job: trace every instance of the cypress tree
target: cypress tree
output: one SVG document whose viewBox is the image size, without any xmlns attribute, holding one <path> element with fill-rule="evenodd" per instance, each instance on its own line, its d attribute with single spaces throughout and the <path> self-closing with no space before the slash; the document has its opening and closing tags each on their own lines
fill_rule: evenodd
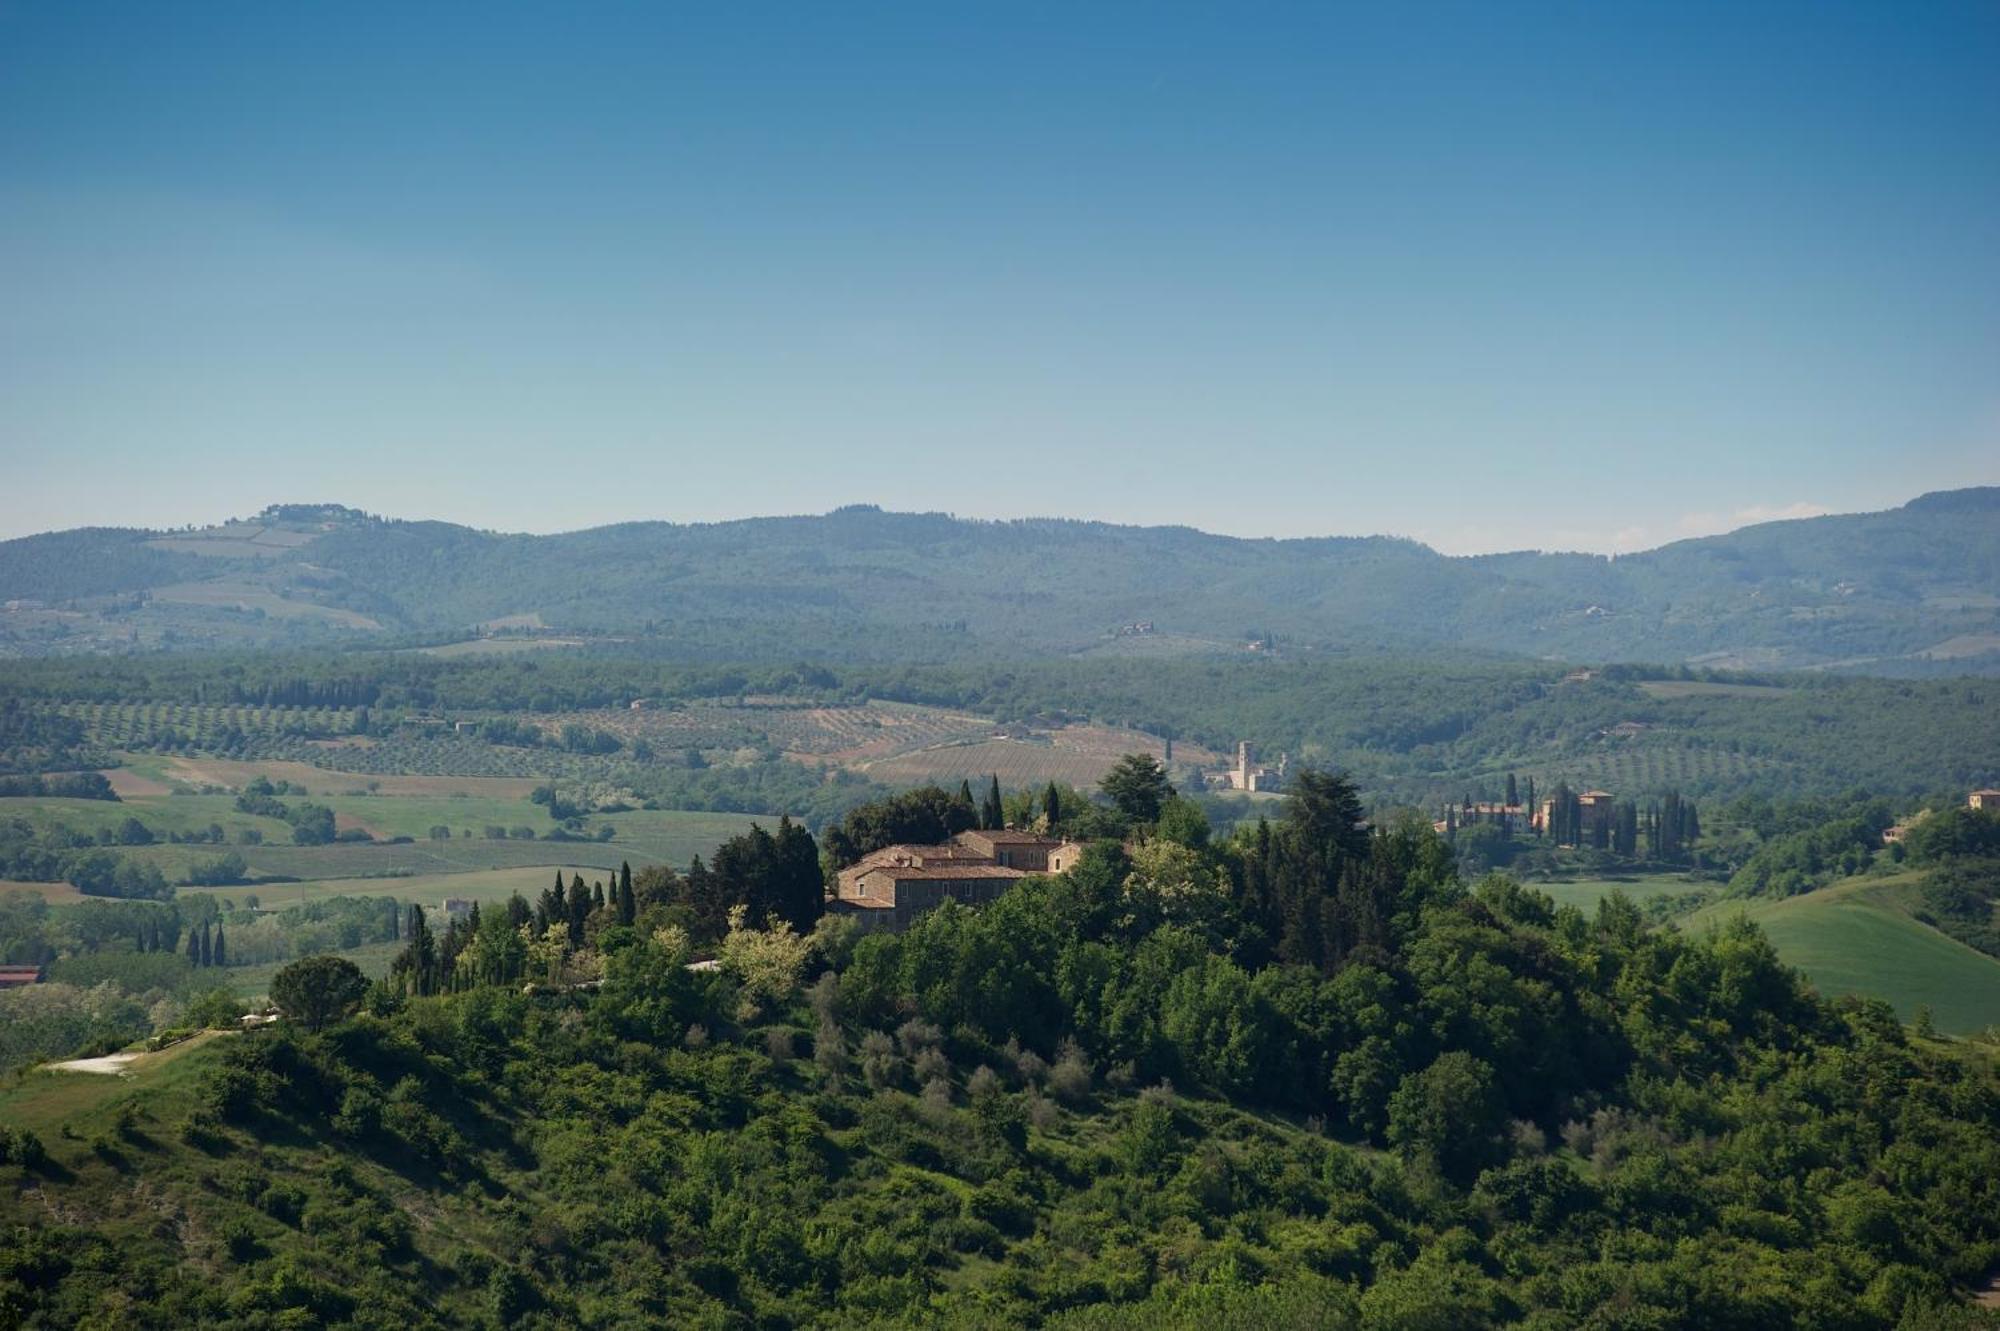
<svg viewBox="0 0 2000 1331">
<path fill-rule="evenodd" d="M 188 962 L 193 966 L 199 966 L 201 962 L 201 955 L 199 941 L 199 937 L 194 929 L 190 928 L 187 939 L 186 954 Z"/>
<path fill-rule="evenodd" d="M 573 883 L 568 903 L 568 930 L 571 946 L 581 946 L 584 941 L 584 927 L 590 905 L 589 893 L 578 874 Z"/>
<path fill-rule="evenodd" d="M 603 883 L 594 881 L 592 887 L 592 911 L 601 911 L 605 909 L 606 901 Z"/>
<path fill-rule="evenodd" d="M 1048 783 L 1044 796 L 1044 811 L 1050 832 L 1054 832 L 1060 825 L 1062 814 L 1059 791 L 1053 780 Z"/>
<path fill-rule="evenodd" d="M 1515 773 L 1509 772 L 1506 777 L 1505 784 L 1505 796 L 1504 803 L 1510 806 L 1515 805 L 1519 802 L 1518 795 L 1517 779 Z"/>
<path fill-rule="evenodd" d="M 204 967 L 211 965 L 212 951 L 212 944 L 208 924 L 204 923 L 201 928 L 198 959 L 197 964 Z"/>
<path fill-rule="evenodd" d="M 999 781 L 996 773 L 991 775 L 989 789 L 982 810 L 982 828 L 986 830 L 1000 830 L 1004 825 L 1004 809 Z"/>
<path fill-rule="evenodd" d="M 222 924 L 218 920 L 213 941 L 213 965 L 219 967 L 226 966 L 226 941 Z"/>
<path fill-rule="evenodd" d="M 621 902 L 632 900 L 632 872 L 628 861 L 622 861 L 618 878 L 619 893 Z M 625 923 L 631 922 L 628 918 Z"/>
</svg>

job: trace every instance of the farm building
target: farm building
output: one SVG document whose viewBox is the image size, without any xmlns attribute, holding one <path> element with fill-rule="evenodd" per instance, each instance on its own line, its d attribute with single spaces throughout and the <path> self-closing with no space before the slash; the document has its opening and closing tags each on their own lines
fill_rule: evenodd
<svg viewBox="0 0 2000 1331">
<path fill-rule="evenodd" d="M 2000 811 L 2000 789 L 1989 788 L 1972 791 L 1968 797 L 1968 807 L 1975 810 L 1990 811 Z"/>
<path fill-rule="evenodd" d="M 830 910 L 853 919 L 866 931 L 905 928 L 915 917 L 948 899 L 976 905 L 994 900 L 1021 878 L 1040 873 L 1061 874 L 1073 867 L 1083 848 L 1080 844 L 1028 832 L 1001 830 L 961 832 L 950 842 L 934 845 L 896 845 L 877 850 L 840 872 Z"/>
<path fill-rule="evenodd" d="M 43 977 L 43 968 L 39 965 L 0 965 L 0 989 L 20 987 L 39 983 Z"/>
</svg>

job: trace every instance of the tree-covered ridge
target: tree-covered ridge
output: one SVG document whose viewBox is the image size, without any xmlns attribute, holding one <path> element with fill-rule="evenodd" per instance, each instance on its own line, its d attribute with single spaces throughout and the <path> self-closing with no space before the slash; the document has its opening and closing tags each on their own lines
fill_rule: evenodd
<svg viewBox="0 0 2000 1331">
<path fill-rule="evenodd" d="M 226 654 L 0 663 L 0 720 L 12 711 L 21 748 L 0 747 L 0 763 L 31 771 L 46 764 L 47 741 L 26 734 L 60 708 L 142 707 L 150 720 L 118 729 L 118 744 L 350 764 L 436 763 L 455 774 L 615 776 L 620 783 L 655 782 L 661 797 L 728 801 L 677 806 L 807 814 L 817 778 L 800 770 L 690 769 L 680 748 L 587 752 L 601 725 L 571 746 L 555 735 L 523 748 L 520 733 L 551 713 L 621 712 L 636 698 L 657 709 L 751 697 L 780 697 L 799 707 L 885 701 L 951 708 L 1011 723 L 1078 718 L 1198 743 L 1225 754 L 1246 739 L 1259 751 L 1350 769 L 1373 796 L 1430 807 L 1465 794 L 1494 799 L 1507 772 L 1620 794 L 1835 795 L 1857 787 L 1901 797 L 1978 786 L 1999 778 L 2000 714 L 1986 680 L 1891 681 L 1810 674 L 1713 674 L 1621 665 L 1578 679 L 1564 666 L 1461 655 L 1169 661 L 1098 660 L 858 667 L 780 659 L 711 666 L 620 654 L 444 660 L 412 653 Z M 720 742 L 779 756 L 754 708 Z M 214 715 L 174 720 L 188 709 L 273 708 L 268 730 Z M 406 717 L 450 717 L 474 729 L 461 735 L 396 727 Z M 318 740 L 366 730 L 371 749 L 328 750 Z M 751 802 L 746 785 L 794 803 Z"/>
<path fill-rule="evenodd" d="M 1359 828 L 1354 791 L 1338 778 L 1310 775 L 1281 819 L 1212 845 L 1175 800 L 1150 825 L 1122 809 L 1123 832 L 1061 878 L 1027 879 L 990 908 L 940 907 L 903 934 L 855 938 L 830 922 L 793 946 L 734 919 L 717 969 L 689 969 L 691 895 L 668 878 L 635 888 L 541 903 L 546 935 L 592 958 L 533 987 L 470 980 L 429 998 L 420 983 L 361 992 L 339 974 L 299 971 L 298 1022 L 200 1050 L 212 1070 L 175 1091 L 112 1097 L 69 1141 L 52 1128 L 13 1142 L 0 1304 L 31 1326 L 115 1315 L 127 1325 L 866 1325 L 1684 1326 L 1974 1326 L 1956 1294 L 2000 1254 L 2000 1086 L 1981 1051 L 1910 1035 L 1878 1004 L 1819 1001 L 1744 923 L 1697 936 L 1650 928 L 1618 897 L 1590 918 L 1499 877 L 1467 885 L 1426 823 Z M 35 1106 L 34 1079 L 0 1093 L 0 1118 Z M 775 851 L 746 880 L 785 873 Z"/>
<path fill-rule="evenodd" d="M 0 639 L 19 653 L 330 640 L 357 632 L 355 615 L 392 633 L 463 633 L 473 624 L 528 621 L 571 632 L 651 635 L 754 655 L 809 638 L 847 660 L 967 657 L 996 649 L 1031 658 L 1104 648 L 1121 628 L 1141 624 L 1182 650 L 1232 650 L 1250 640 L 1302 648 L 1447 645 L 1597 660 L 1722 658 L 1748 665 L 1856 664 L 1902 674 L 1995 667 L 2000 489 L 1933 494 L 1885 512 L 1774 523 L 1622 557 L 1525 553 L 1448 559 L 1412 541 L 1384 537 L 1249 541 L 1192 531 L 1051 520 L 983 522 L 855 507 L 816 517 L 763 518 L 715 524 L 633 523 L 544 537 L 493 534 L 436 522 L 383 521 L 342 511 L 267 514 L 252 530 L 281 529 L 289 545 L 205 538 L 209 533 L 66 532 L 0 543 L 0 599 L 77 606 L 91 623 L 0 619 Z M 187 593 L 187 582 L 213 584 L 211 596 Z"/>
</svg>

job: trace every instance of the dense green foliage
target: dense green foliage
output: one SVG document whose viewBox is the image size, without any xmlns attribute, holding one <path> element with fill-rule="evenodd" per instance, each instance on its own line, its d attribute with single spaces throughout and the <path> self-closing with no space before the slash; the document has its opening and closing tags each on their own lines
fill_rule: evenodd
<svg viewBox="0 0 2000 1331">
<path fill-rule="evenodd" d="M 1618 897 L 1589 919 L 1500 877 L 1467 886 L 1425 823 L 1360 830 L 1354 792 L 1335 778 L 1306 775 L 1283 820 L 1214 846 L 1138 823 L 1060 879 L 1030 879 L 982 911 L 945 905 L 902 934 L 854 939 L 823 925 L 812 943 L 733 926 L 718 969 L 695 971 L 671 894 L 648 897 L 625 924 L 614 887 L 583 931 L 591 983 L 472 985 L 430 998 L 377 989 L 353 1018 L 238 1036 L 202 1052 L 204 1076 L 107 1105 L 74 1142 L 44 1133 L 53 1161 L 0 1166 L 58 1205 L 3 1203 L 16 1237 L 0 1270 L 0 1303 L 33 1326 L 114 1315 L 125 1325 L 848 1325 L 927 1320 L 991 1326 L 1668 1327 L 1970 1326 L 1950 1304 L 2000 1253 L 2000 1087 L 1980 1053 L 1910 1037 L 1879 1004 L 1819 1002 L 1747 924 L 1694 937 L 1650 928 Z M 0 1094 L 28 1113 L 40 1082 Z"/>
</svg>

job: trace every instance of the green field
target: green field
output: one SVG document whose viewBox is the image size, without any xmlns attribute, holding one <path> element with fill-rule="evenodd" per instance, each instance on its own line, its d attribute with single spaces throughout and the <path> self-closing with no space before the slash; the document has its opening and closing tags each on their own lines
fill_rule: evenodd
<svg viewBox="0 0 2000 1331">
<path fill-rule="evenodd" d="M 186 833 L 205 830 L 212 824 L 220 824 L 232 841 L 240 830 L 255 828 L 270 840 L 289 842 L 291 826 L 279 819 L 241 813 L 234 808 L 234 797 L 223 795 L 178 795 L 113 801 L 39 797 L 0 797 L 0 816 L 25 819 L 40 831 L 58 825 L 95 834 L 106 829 L 115 829 L 128 818 L 136 817 L 162 839 L 170 832 Z"/>
<path fill-rule="evenodd" d="M 1691 916 L 1681 927 L 1692 931 L 1742 912 L 1763 928 L 1785 961 L 1802 969 L 1826 995 L 1861 994 L 1888 1000 L 1904 1020 L 1912 1019 L 1920 1007 L 1929 1006 L 1938 1030 L 1969 1035 L 2000 1024 L 2000 961 L 1967 947 L 1911 917 L 1908 900 L 1922 875 L 1904 874 L 1892 877 L 1851 879 L 1811 893 L 1780 900 L 1719 902 Z"/>
<path fill-rule="evenodd" d="M 1711 882 L 1692 881 L 1683 873 L 1632 875 L 1623 877 L 1531 882 L 1527 885 L 1554 898 L 1558 906 L 1571 905 L 1594 917 L 1599 901 L 1615 891 L 1621 892 L 1637 904 L 1643 905 L 1651 900 L 1680 895 L 1719 886 Z"/>
<path fill-rule="evenodd" d="M 219 973 L 239 997 L 249 1000 L 267 996 L 272 977 L 289 962 L 275 962 L 251 966 L 223 968 Z M 404 946 L 398 942 L 382 942 L 340 951 L 339 955 L 354 963 L 371 979 L 381 978 L 388 973 L 391 964 Z"/>
<path fill-rule="evenodd" d="M 262 909 L 271 909 L 331 896 L 383 897 L 435 906 L 448 896 L 486 902 L 503 901 L 516 892 L 531 899 L 551 883 L 559 870 L 566 875 L 581 873 L 588 882 L 603 878 L 611 870 L 605 866 L 566 862 L 561 864 L 464 872 L 371 878 L 337 878 L 208 889 L 193 889 L 242 906 L 253 895 Z"/>
</svg>

